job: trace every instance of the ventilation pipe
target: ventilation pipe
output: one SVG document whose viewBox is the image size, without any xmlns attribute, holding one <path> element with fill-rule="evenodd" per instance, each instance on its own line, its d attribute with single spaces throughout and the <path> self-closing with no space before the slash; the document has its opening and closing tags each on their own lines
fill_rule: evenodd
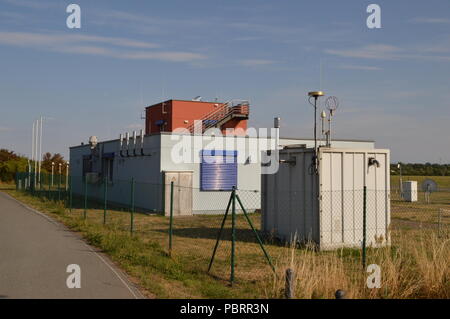
<svg viewBox="0 0 450 319">
<path fill-rule="evenodd" d="M 279 150 L 280 148 L 279 138 L 280 126 L 280 120 L 282 120 L 278 117 L 277 117 L 275 118 L 274 119 L 275 137 L 275 150 Z"/>
<path fill-rule="evenodd" d="M 136 153 L 137 142 L 137 138 L 136 131 L 133 131 L 133 156 L 137 156 Z"/>
<path fill-rule="evenodd" d="M 125 133 L 126 147 L 127 157 L 131 156 L 129 154 L 129 132 L 127 132 Z"/>
<path fill-rule="evenodd" d="M 140 143 L 141 151 L 141 156 L 144 156 L 144 131 L 142 128 L 140 131 L 140 141 L 141 139 Z"/>
<path fill-rule="evenodd" d="M 120 156 L 123 157 L 124 157 L 123 154 L 123 136 L 122 132 L 119 136 L 120 150 Z"/>
</svg>

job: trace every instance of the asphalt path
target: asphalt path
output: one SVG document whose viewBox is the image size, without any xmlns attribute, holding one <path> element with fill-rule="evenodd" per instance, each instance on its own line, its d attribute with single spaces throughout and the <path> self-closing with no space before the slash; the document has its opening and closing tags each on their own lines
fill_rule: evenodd
<svg viewBox="0 0 450 319">
<path fill-rule="evenodd" d="M 105 255 L 88 245 L 76 234 L 67 229 L 64 225 L 41 213 L 25 205 L 4 193 L 0 192 L 0 298 L 84 298 L 88 299 L 99 298 L 118 299 L 143 298 L 139 291 L 127 278 Z M 73 287 L 79 281 L 80 288 L 69 288 L 67 282 L 70 275 L 69 286 Z M 74 271 L 78 266 L 73 266 L 68 270 L 68 265 L 79 265 L 79 271 Z"/>
</svg>

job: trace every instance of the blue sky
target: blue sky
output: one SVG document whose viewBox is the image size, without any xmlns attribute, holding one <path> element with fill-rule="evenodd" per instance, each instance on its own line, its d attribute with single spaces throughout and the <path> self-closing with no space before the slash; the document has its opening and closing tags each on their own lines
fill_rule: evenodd
<svg viewBox="0 0 450 319">
<path fill-rule="evenodd" d="M 239 98 L 251 100 L 251 126 L 270 127 L 275 116 L 282 117 L 282 136 L 312 137 L 313 109 L 307 102 L 306 92 L 319 88 L 340 99 L 340 107 L 334 122 L 334 136 L 341 138 L 374 139 L 379 148 L 391 148 L 391 161 L 450 163 L 450 2 L 446 0 L 414 1 L 281 1 L 213 1 L 60 1 L 0 0 L 0 146 L 30 155 L 32 121 L 40 115 L 44 116 L 44 151 L 59 152 L 68 156 L 68 146 L 86 142 L 90 135 L 96 135 L 101 140 L 115 138 L 122 132 L 142 128 L 143 122 L 140 117 L 144 107 L 168 98 L 187 99 L 200 95 L 206 100 Z M 371 2 L 381 5 L 382 29 L 368 29 L 366 25 L 366 8 Z M 66 25 L 66 6 L 75 2 L 81 6 L 81 29 L 68 29 Z"/>
</svg>

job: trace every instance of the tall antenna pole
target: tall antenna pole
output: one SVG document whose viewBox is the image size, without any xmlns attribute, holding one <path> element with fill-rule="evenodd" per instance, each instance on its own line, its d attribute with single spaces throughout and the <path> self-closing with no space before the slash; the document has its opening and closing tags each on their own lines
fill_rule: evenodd
<svg viewBox="0 0 450 319">
<path fill-rule="evenodd" d="M 36 120 L 35 125 L 35 152 L 34 173 L 35 171 L 34 178 L 34 187 L 36 186 L 37 176 L 37 171 L 38 149 L 38 145 L 39 127 L 39 120 Z"/>
<path fill-rule="evenodd" d="M 38 173 L 38 182 L 40 186 L 41 176 L 41 171 L 42 153 L 42 136 L 43 118 L 44 117 L 40 116 L 40 128 L 39 145 L 39 155 L 38 166 L 39 164 Z"/>
<path fill-rule="evenodd" d="M 31 162 L 33 162 L 34 158 L 34 148 L 35 136 L 34 138 L 35 130 L 35 122 L 33 122 L 32 127 L 32 137 L 31 150 L 31 154 L 30 159 L 31 157 Z"/>
<path fill-rule="evenodd" d="M 324 92 L 320 91 L 313 91 L 308 93 L 309 98 L 309 102 L 314 108 L 314 152 L 315 152 L 313 160 L 314 172 L 318 173 L 317 172 L 318 167 L 317 154 L 318 152 L 317 147 L 317 102 L 318 98 L 324 95 Z M 314 104 L 311 103 L 311 98 L 314 98 Z"/>
</svg>

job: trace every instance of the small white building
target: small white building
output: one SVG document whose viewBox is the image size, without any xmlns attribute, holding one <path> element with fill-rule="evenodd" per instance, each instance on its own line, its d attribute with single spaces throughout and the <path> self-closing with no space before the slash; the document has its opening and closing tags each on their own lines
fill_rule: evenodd
<svg viewBox="0 0 450 319">
<path fill-rule="evenodd" d="M 389 150 L 336 146 L 333 142 L 331 147 L 318 147 L 317 161 L 314 161 L 315 148 L 286 146 L 280 153 L 281 164 L 276 174 L 262 176 L 262 230 L 284 240 L 304 242 L 314 242 L 321 249 L 325 250 L 346 247 L 361 247 L 363 236 L 363 224 L 364 188 L 366 186 L 366 246 L 380 246 L 389 244 L 390 206 L 390 172 Z"/>
</svg>

